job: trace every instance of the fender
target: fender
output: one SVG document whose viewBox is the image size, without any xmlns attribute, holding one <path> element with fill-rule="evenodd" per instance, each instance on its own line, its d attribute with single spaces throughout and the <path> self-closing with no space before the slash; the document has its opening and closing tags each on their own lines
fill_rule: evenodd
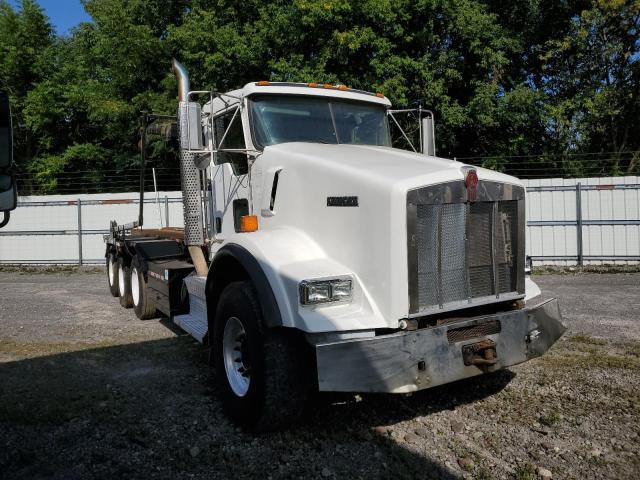
<svg viewBox="0 0 640 480">
<path fill-rule="evenodd" d="M 269 328 L 279 327 L 283 325 L 281 313 L 272 289 L 262 268 L 253 255 L 243 247 L 232 243 L 227 243 L 216 254 L 209 269 L 206 283 L 208 320 L 211 332 L 212 323 L 215 319 L 215 314 L 219 297 L 230 278 L 234 280 L 239 278 L 236 273 L 225 271 L 224 265 L 228 260 L 232 259 L 242 266 L 248 277 L 252 282 L 256 290 L 261 306 L 265 325 Z"/>
<path fill-rule="evenodd" d="M 210 325 L 213 326 L 217 300 L 227 282 L 249 278 L 254 282 L 264 313 L 266 326 L 295 328 L 308 333 L 367 330 L 388 326 L 369 293 L 360 280 L 356 272 L 332 259 L 307 235 L 297 229 L 282 228 L 272 231 L 261 231 L 233 235 L 215 254 L 207 281 L 208 312 Z M 354 278 L 353 300 L 348 304 L 311 307 L 300 307 L 298 297 L 299 281 L 317 278 L 329 278 L 348 275 Z"/>
</svg>

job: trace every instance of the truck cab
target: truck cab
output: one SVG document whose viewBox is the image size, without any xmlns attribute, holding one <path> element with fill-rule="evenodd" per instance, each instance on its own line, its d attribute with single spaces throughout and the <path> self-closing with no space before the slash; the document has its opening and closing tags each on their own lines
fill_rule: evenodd
<svg viewBox="0 0 640 480">
<path fill-rule="evenodd" d="M 107 265 L 118 263 L 124 275 L 124 295 L 134 291 L 143 311 L 160 310 L 209 348 L 223 404 L 231 417 L 245 427 L 260 430 L 278 428 L 301 416 L 308 397 L 317 391 L 407 393 L 506 368 L 543 354 L 564 332 L 556 299 L 540 301 L 540 291 L 525 273 L 525 188 L 515 177 L 434 156 L 432 122 L 421 122 L 421 151 L 396 149 L 391 144 L 390 121 L 398 125 L 385 95 L 350 89 L 342 85 L 253 82 L 226 94 L 190 90 L 187 71 L 177 62 L 173 64 L 179 86 L 178 118 L 185 225 L 178 249 L 175 239 L 166 246 L 161 231 L 146 237 L 134 226 L 119 237 L 116 230 L 107 240 Z"/>
<path fill-rule="evenodd" d="M 235 209 L 244 208 L 260 217 L 261 223 L 277 225 L 275 202 L 278 193 L 273 181 L 286 173 L 281 166 L 264 159 L 275 155 L 270 153 L 285 144 L 316 145 L 336 145 L 391 146 L 389 126 L 386 112 L 391 103 L 385 98 L 362 92 L 313 87 L 303 84 L 256 82 L 247 84 L 244 88 L 216 98 L 204 106 L 202 112 L 205 117 L 211 116 L 211 126 L 205 124 L 205 140 L 209 148 L 216 149 L 210 165 L 212 192 L 210 218 L 218 224 L 219 229 L 213 228 L 217 241 L 237 233 L 233 219 L 233 202 L 237 200 Z M 264 188 L 269 191 L 263 195 Z"/>
</svg>

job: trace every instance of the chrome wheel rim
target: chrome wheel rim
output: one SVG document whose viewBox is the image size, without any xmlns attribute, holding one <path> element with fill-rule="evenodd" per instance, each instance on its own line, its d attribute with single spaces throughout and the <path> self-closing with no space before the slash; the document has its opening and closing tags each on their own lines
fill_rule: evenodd
<svg viewBox="0 0 640 480">
<path fill-rule="evenodd" d="M 246 395 L 248 391 L 250 383 L 250 366 L 247 362 L 248 358 L 247 351 L 247 337 L 245 329 L 239 319 L 235 317 L 231 317 L 226 322 L 223 334 L 223 357 L 226 374 L 230 387 L 237 396 L 242 397 Z"/>
<path fill-rule="evenodd" d="M 114 264 L 113 266 L 114 262 L 111 258 L 107 264 L 108 275 L 109 283 L 110 286 L 113 286 L 114 282 L 114 268 L 113 270 Z"/>
<path fill-rule="evenodd" d="M 120 296 L 123 297 L 125 296 L 125 281 L 123 268 L 120 267 L 118 270 L 118 280 L 119 284 L 118 287 Z"/>
<path fill-rule="evenodd" d="M 140 287 L 138 279 L 138 273 L 136 267 L 133 267 L 131 271 L 131 285 L 132 297 L 133 301 L 136 306 L 139 304 L 140 292 Z"/>
</svg>

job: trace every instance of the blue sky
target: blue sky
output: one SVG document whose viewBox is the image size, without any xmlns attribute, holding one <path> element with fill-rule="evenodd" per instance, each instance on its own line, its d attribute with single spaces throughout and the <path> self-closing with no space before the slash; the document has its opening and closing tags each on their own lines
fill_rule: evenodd
<svg viewBox="0 0 640 480">
<path fill-rule="evenodd" d="M 81 4 L 80 0 L 36 0 L 45 11 L 58 34 L 66 34 L 72 28 L 81 22 L 91 20 L 91 18 L 86 12 Z M 19 0 L 9 0 L 10 4 L 15 7 L 19 4 Z"/>
</svg>

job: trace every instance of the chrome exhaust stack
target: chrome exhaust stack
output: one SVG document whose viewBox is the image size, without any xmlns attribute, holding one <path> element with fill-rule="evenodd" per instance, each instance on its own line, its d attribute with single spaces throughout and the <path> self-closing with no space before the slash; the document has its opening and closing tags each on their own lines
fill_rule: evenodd
<svg viewBox="0 0 640 480">
<path fill-rule="evenodd" d="M 190 82 L 187 70 L 180 62 L 173 58 L 172 61 L 172 70 L 175 76 L 178 83 L 178 98 L 179 102 L 184 102 L 188 101 L 187 97 L 190 90 Z"/>
<path fill-rule="evenodd" d="M 195 163 L 196 154 L 189 151 L 201 148 L 201 142 L 200 105 L 196 102 L 189 102 L 190 83 L 188 73 L 184 66 L 174 58 L 172 64 L 172 70 L 178 83 L 178 97 L 179 101 L 178 114 L 178 124 L 180 144 L 180 162 L 183 203 L 185 241 L 198 275 L 206 277 L 208 269 L 203 252 L 201 248 L 205 243 L 200 181 L 200 175 Z M 197 135 L 190 135 L 194 131 Z"/>
</svg>

